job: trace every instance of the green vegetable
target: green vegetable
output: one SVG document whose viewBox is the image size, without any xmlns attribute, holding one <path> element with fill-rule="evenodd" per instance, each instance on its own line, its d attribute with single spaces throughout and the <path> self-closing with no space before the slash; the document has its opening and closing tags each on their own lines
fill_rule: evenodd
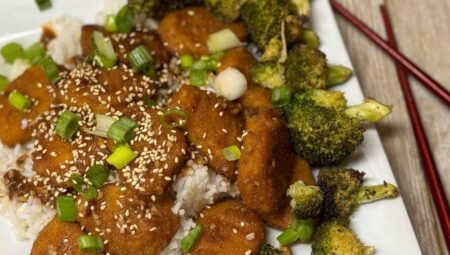
<svg viewBox="0 0 450 255">
<path fill-rule="evenodd" d="M 77 220 L 77 212 L 76 205 L 75 201 L 73 197 L 63 196 L 58 196 L 56 199 L 56 214 L 59 220 L 63 221 L 74 222 Z"/>
<path fill-rule="evenodd" d="M 189 68 L 193 65 L 194 61 L 194 58 L 192 56 L 188 55 L 181 55 L 180 58 L 181 67 L 184 69 L 188 69 Z"/>
<path fill-rule="evenodd" d="M 311 241 L 314 235 L 315 231 L 315 224 L 314 219 L 293 219 L 293 221 L 290 225 L 290 228 L 294 229 L 297 231 L 298 235 L 298 240 L 305 242 Z"/>
<path fill-rule="evenodd" d="M 269 61 L 267 62 L 259 62 L 253 66 L 251 73 L 252 79 L 256 83 L 264 87 L 270 88 L 274 88 L 278 87 L 285 86 L 286 82 L 286 78 L 284 74 L 285 70 L 285 66 L 277 61 Z"/>
<path fill-rule="evenodd" d="M 125 5 L 118 13 L 116 17 L 116 24 L 118 32 L 125 34 L 126 34 L 130 33 L 133 28 L 134 24 L 134 13 L 132 9 L 127 5 Z"/>
<path fill-rule="evenodd" d="M 38 43 L 35 43 L 26 49 L 24 53 L 25 58 L 33 65 L 37 63 L 43 59 L 45 57 L 46 53 L 44 46 L 40 42 L 36 42 Z"/>
<path fill-rule="evenodd" d="M 220 18 L 225 22 L 232 22 L 238 19 L 240 14 L 240 8 L 243 2 L 246 2 L 243 0 L 205 0 L 205 4 L 214 14 Z"/>
<path fill-rule="evenodd" d="M 80 195 L 84 197 L 88 200 L 92 200 L 97 198 L 98 196 L 98 192 L 96 188 L 92 185 L 89 184 L 85 182 L 83 178 L 80 174 L 74 173 L 69 178 L 72 184 L 72 186 Z"/>
<path fill-rule="evenodd" d="M 191 85 L 200 87 L 206 85 L 207 79 L 208 74 L 206 70 L 198 70 L 192 69 L 189 75 L 189 77 Z"/>
<path fill-rule="evenodd" d="M 223 51 L 237 47 L 242 46 L 243 44 L 235 34 L 230 29 L 226 28 L 226 29 L 221 30 L 214 33 L 210 34 L 207 40 L 207 44 L 209 51 L 214 53 Z"/>
<path fill-rule="evenodd" d="M 130 52 L 128 56 L 130 63 L 134 70 L 138 72 L 147 70 L 152 67 L 152 66 L 155 62 L 155 60 L 153 57 L 146 48 L 145 46 L 141 45 L 140 45 Z"/>
<path fill-rule="evenodd" d="M 280 244 L 285 246 L 290 245 L 299 239 L 299 235 L 297 231 L 295 229 L 289 228 L 288 228 L 280 234 L 277 238 L 277 239 Z"/>
<path fill-rule="evenodd" d="M 183 126 L 185 125 L 188 119 L 188 114 L 183 111 L 179 109 L 168 109 L 160 118 L 160 124 L 164 127 L 170 129 Z"/>
<path fill-rule="evenodd" d="M 302 43 L 305 44 L 310 47 L 314 48 L 318 48 L 320 44 L 320 39 L 316 33 L 311 29 L 304 29 L 303 34 L 301 40 Z"/>
<path fill-rule="evenodd" d="M 309 20 L 311 15 L 311 11 L 310 0 L 288 0 L 290 12 L 300 17 L 304 20 Z"/>
<path fill-rule="evenodd" d="M 292 91 L 289 87 L 283 86 L 281 87 L 277 87 L 272 90 L 272 105 L 275 107 L 279 108 L 285 106 L 291 102 L 292 95 Z"/>
<path fill-rule="evenodd" d="M 204 227 L 203 225 L 199 224 L 190 231 L 181 241 L 181 250 L 185 253 L 189 253 L 195 245 L 200 238 L 203 231 Z"/>
<path fill-rule="evenodd" d="M 92 35 L 92 40 L 96 50 L 97 56 L 99 59 L 102 66 L 106 68 L 110 68 L 115 65 L 117 61 L 117 57 L 114 50 L 111 40 L 109 38 L 105 38 L 101 32 L 95 31 Z"/>
<path fill-rule="evenodd" d="M 160 19 L 164 17 L 168 13 L 172 11 L 177 10 L 193 5 L 198 5 L 204 2 L 201 0 L 170 0 L 170 2 L 167 0 L 128 0 L 128 4 L 133 10 L 136 14 L 142 15 L 153 18 Z"/>
<path fill-rule="evenodd" d="M 91 166 L 86 173 L 86 177 L 92 185 L 96 188 L 101 188 L 104 184 L 108 178 L 109 174 L 109 172 L 108 168 L 102 165 L 97 164 L 92 166 Z"/>
<path fill-rule="evenodd" d="M 352 73 L 352 70 L 346 67 L 337 65 L 328 65 L 327 76 L 327 86 L 329 86 L 341 84 L 346 82 L 350 77 Z"/>
<path fill-rule="evenodd" d="M 157 105 L 157 104 L 154 100 L 147 96 L 143 98 L 143 102 L 145 107 L 151 107 Z"/>
<path fill-rule="evenodd" d="M 0 52 L 5 62 L 9 64 L 13 64 L 14 63 L 16 59 L 21 58 L 24 56 L 24 51 L 21 45 L 17 43 L 13 42 L 5 45 L 1 48 Z"/>
<path fill-rule="evenodd" d="M 8 85 L 9 81 L 7 77 L 2 75 L 0 75 L 0 92 L 4 91 Z"/>
<path fill-rule="evenodd" d="M 361 104 L 348 107 L 345 111 L 346 114 L 352 117 L 360 119 L 362 121 L 373 122 L 377 122 L 381 120 L 392 112 L 391 107 L 387 106 L 369 98 L 364 100 Z"/>
<path fill-rule="evenodd" d="M 36 3 L 40 11 L 43 11 L 51 8 L 52 6 L 51 0 L 35 0 Z"/>
<path fill-rule="evenodd" d="M 61 78 L 59 74 L 58 66 L 50 56 L 46 56 L 46 57 L 42 59 L 39 63 L 43 69 L 47 79 L 53 84 L 54 84 L 60 80 Z"/>
<path fill-rule="evenodd" d="M 278 248 L 276 248 L 269 244 L 266 244 L 259 250 L 258 255 L 291 255 L 291 253 L 288 248 L 284 247 Z"/>
<path fill-rule="evenodd" d="M 239 160 L 241 156 L 241 152 L 238 146 L 234 145 L 232 146 L 230 146 L 223 149 L 223 155 L 226 160 L 230 161 L 234 161 Z"/>
<path fill-rule="evenodd" d="M 129 141 L 133 138 L 135 134 L 134 129 L 139 125 L 135 121 L 128 118 L 122 117 L 111 125 L 107 132 L 107 136 L 112 139 L 119 143 L 125 143 Z"/>
<path fill-rule="evenodd" d="M 11 92 L 8 97 L 8 100 L 11 105 L 18 110 L 23 111 L 30 108 L 32 103 L 30 99 L 26 96 L 15 90 L 16 91 Z"/>
<path fill-rule="evenodd" d="M 305 185 L 302 181 L 298 181 L 298 182 L 291 184 L 289 188 L 287 193 L 291 200 L 290 204 L 293 212 L 296 218 L 301 219 L 306 219 L 313 218 L 319 215 L 322 206 L 323 198 L 323 194 L 319 187 L 315 186 L 309 186 Z"/>
<path fill-rule="evenodd" d="M 296 15 L 287 15 L 285 19 L 285 35 L 287 43 L 290 44 L 301 41 L 301 40 L 303 36 L 304 28 L 303 30 L 302 22 L 300 17 Z"/>
<path fill-rule="evenodd" d="M 105 24 L 104 26 L 106 31 L 111 32 L 117 32 L 118 30 L 118 28 L 116 24 L 116 16 L 114 15 L 107 15 L 105 20 Z"/>
<path fill-rule="evenodd" d="M 77 238 L 77 242 L 80 249 L 80 250 L 88 252 L 101 252 L 105 249 L 103 240 L 101 236 L 95 235 L 82 235 Z"/>
<path fill-rule="evenodd" d="M 77 115 L 67 110 L 61 114 L 57 120 L 55 130 L 56 134 L 57 134 L 63 138 L 68 139 L 70 139 L 77 131 L 79 127 L 79 125 L 80 117 Z"/>
<path fill-rule="evenodd" d="M 272 38 L 264 48 L 263 54 L 260 59 L 259 61 L 262 62 L 270 61 L 274 61 L 279 59 L 282 53 L 283 49 L 283 43 L 280 37 L 276 36 L 277 37 Z"/>
<path fill-rule="evenodd" d="M 121 145 L 114 150 L 114 151 L 106 160 L 108 163 L 114 166 L 118 169 L 122 169 L 135 159 L 137 156 L 132 150 L 132 149 L 125 145 Z"/>
</svg>

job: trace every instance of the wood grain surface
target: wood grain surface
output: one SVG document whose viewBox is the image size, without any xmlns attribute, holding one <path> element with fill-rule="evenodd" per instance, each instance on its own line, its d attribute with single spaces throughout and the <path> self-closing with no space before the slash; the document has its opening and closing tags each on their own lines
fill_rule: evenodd
<svg viewBox="0 0 450 255">
<path fill-rule="evenodd" d="M 392 60 L 346 21 L 337 14 L 337 20 L 355 68 L 355 72 L 361 82 L 365 96 L 376 98 L 383 102 L 393 105 L 394 109 L 393 114 L 377 126 L 381 136 L 383 144 L 400 187 L 402 195 L 423 253 L 427 255 L 433 255 L 448 254 L 445 246 L 437 217 L 433 207 L 433 202 L 422 171 L 421 163 L 411 126 Z M 390 13 L 400 50 L 447 88 L 450 89 L 450 0 L 387 0 L 386 5 Z M 450 196 L 450 120 L 450 109 L 438 100 L 415 80 L 410 78 L 413 90 L 434 155 L 448 199 Z M 379 7 L 383 0 L 338 0 L 347 8 L 384 37 L 385 33 Z"/>
</svg>

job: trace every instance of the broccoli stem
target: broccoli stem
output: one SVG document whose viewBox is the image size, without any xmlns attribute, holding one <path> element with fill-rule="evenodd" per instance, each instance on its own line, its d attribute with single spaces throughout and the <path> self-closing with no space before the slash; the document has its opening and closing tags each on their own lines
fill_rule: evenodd
<svg viewBox="0 0 450 255">
<path fill-rule="evenodd" d="M 377 122 L 379 121 L 391 113 L 392 111 L 391 107 L 382 104 L 373 99 L 367 98 L 369 99 L 365 99 L 363 103 L 349 107 L 345 111 L 346 114 L 352 117 L 358 118 L 362 121 L 371 122 Z"/>
<path fill-rule="evenodd" d="M 356 199 L 360 204 L 365 203 L 367 203 L 387 198 L 394 198 L 398 196 L 399 192 L 398 188 L 395 185 L 387 183 L 386 183 L 378 185 L 361 187 L 358 192 Z"/>
<path fill-rule="evenodd" d="M 349 79 L 353 72 L 352 70 L 346 67 L 338 65 L 328 65 L 327 70 L 327 86 L 331 86 L 341 84 L 345 82 Z"/>
</svg>

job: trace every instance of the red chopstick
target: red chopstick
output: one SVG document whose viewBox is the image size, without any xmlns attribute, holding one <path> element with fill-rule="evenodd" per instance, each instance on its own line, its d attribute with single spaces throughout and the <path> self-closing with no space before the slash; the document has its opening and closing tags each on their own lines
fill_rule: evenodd
<svg viewBox="0 0 450 255">
<path fill-rule="evenodd" d="M 391 46 L 381 37 L 374 31 L 366 25 L 360 20 L 355 16 L 348 11 L 345 7 L 340 4 L 335 0 L 330 0 L 331 5 L 335 11 L 344 17 L 348 21 L 351 23 L 374 42 L 388 54 L 392 57 L 408 71 L 420 81 L 432 92 L 437 96 L 444 102 L 449 106 L 450 104 L 450 93 L 441 85 L 435 80 L 423 71 L 409 59 L 397 50 Z"/>
<path fill-rule="evenodd" d="M 450 251 L 450 212 L 449 207 L 444 190 L 440 181 L 436 165 L 434 161 L 426 135 L 424 131 L 420 116 L 416 106 L 413 94 L 404 67 L 397 62 L 396 66 L 399 80 L 403 93 L 410 118 L 413 128 L 416 140 L 422 159 L 422 163 L 434 201 L 434 202 L 446 243 L 448 251 Z M 390 21 L 389 15 L 384 5 L 380 5 L 380 10 L 383 17 L 384 24 L 386 31 L 389 45 L 394 49 L 397 49 L 397 45 L 391 22 Z"/>
</svg>

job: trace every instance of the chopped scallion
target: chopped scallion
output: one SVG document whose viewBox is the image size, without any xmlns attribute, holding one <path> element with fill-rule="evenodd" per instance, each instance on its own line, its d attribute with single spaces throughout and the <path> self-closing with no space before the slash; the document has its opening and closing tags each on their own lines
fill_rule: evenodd
<svg viewBox="0 0 450 255">
<path fill-rule="evenodd" d="M 151 67 L 151 66 L 154 62 L 155 61 L 153 57 L 148 51 L 145 46 L 141 45 L 132 50 L 128 55 L 128 58 L 130 62 L 131 65 L 135 71 L 145 71 Z"/>
<path fill-rule="evenodd" d="M 223 149 L 223 155 L 226 160 L 230 161 L 234 161 L 239 160 L 241 156 L 241 152 L 238 146 L 234 145 Z"/>
<path fill-rule="evenodd" d="M 104 26 L 106 31 L 113 32 L 117 32 L 118 30 L 116 23 L 116 16 L 114 15 L 107 15 L 105 20 L 105 24 Z"/>
<path fill-rule="evenodd" d="M 132 30 L 134 23 L 134 14 L 131 8 L 127 5 L 125 5 L 118 13 L 116 17 L 116 22 L 117 30 L 121 33 L 127 34 Z"/>
<path fill-rule="evenodd" d="M 101 188 L 104 184 L 108 178 L 109 174 L 109 172 L 108 168 L 102 165 L 97 164 L 95 165 L 90 167 L 86 173 L 86 177 L 92 185 L 96 188 Z"/>
<path fill-rule="evenodd" d="M 200 87 L 206 85 L 207 79 L 208 74 L 206 70 L 191 70 L 189 75 L 190 83 L 191 85 Z"/>
<path fill-rule="evenodd" d="M 279 108 L 284 106 L 290 103 L 292 95 L 292 90 L 288 87 L 282 86 L 284 87 L 277 87 L 272 90 L 272 102 L 273 106 Z"/>
<path fill-rule="evenodd" d="M 47 78 L 52 84 L 56 83 L 61 78 L 59 74 L 58 66 L 50 56 L 48 56 L 44 58 L 39 62 L 44 71 Z"/>
<path fill-rule="evenodd" d="M 152 67 L 150 67 L 146 72 L 145 70 L 145 75 L 149 77 L 154 80 L 158 78 L 156 70 Z"/>
<path fill-rule="evenodd" d="M 278 242 L 282 245 L 285 246 L 287 246 L 293 243 L 298 240 L 299 236 L 298 232 L 294 229 L 290 228 L 288 228 L 277 237 Z"/>
<path fill-rule="evenodd" d="M 80 117 L 73 113 L 67 110 L 66 109 L 59 117 L 56 123 L 55 131 L 58 135 L 62 137 L 62 138 L 69 139 L 78 131 Z"/>
<path fill-rule="evenodd" d="M 96 121 L 96 126 L 94 130 L 85 130 L 87 133 L 98 136 L 102 137 L 107 138 L 107 132 L 112 124 L 117 120 L 109 116 L 98 114 L 95 115 Z"/>
<path fill-rule="evenodd" d="M 193 64 L 194 62 L 194 58 L 190 55 L 181 55 L 180 59 L 181 65 L 182 68 L 186 69 L 190 68 Z"/>
<path fill-rule="evenodd" d="M 88 252 L 101 252 L 105 249 L 103 240 L 101 236 L 95 235 L 82 235 L 77 238 L 77 242 L 80 249 L 80 250 Z"/>
<path fill-rule="evenodd" d="M 226 50 L 244 45 L 238 38 L 231 30 L 227 28 L 214 33 L 210 34 L 207 41 L 207 45 L 209 50 L 214 53 L 215 52 L 225 51 Z"/>
<path fill-rule="evenodd" d="M 115 66 L 117 62 L 117 59 L 110 59 L 101 55 L 97 52 L 94 57 L 94 62 L 98 64 L 101 68 L 102 67 L 106 69 L 109 69 Z"/>
<path fill-rule="evenodd" d="M 67 196 L 58 196 L 56 199 L 56 213 L 59 220 L 64 221 L 75 222 L 77 219 L 77 213 L 76 204 L 74 198 Z"/>
<path fill-rule="evenodd" d="M 31 65 L 33 65 L 37 63 L 43 59 L 45 57 L 46 53 L 44 46 L 40 42 L 36 42 L 38 43 L 35 43 L 26 49 L 24 53 L 25 58 L 29 61 Z"/>
<path fill-rule="evenodd" d="M 156 102 L 154 100 L 149 97 L 144 97 L 143 99 L 143 103 L 145 107 L 151 107 L 156 105 Z"/>
<path fill-rule="evenodd" d="M 110 127 L 107 132 L 107 136 L 112 139 L 119 143 L 125 143 L 132 139 L 133 138 L 135 134 L 134 129 L 139 125 L 135 121 L 128 118 L 123 117 L 113 123 Z"/>
<path fill-rule="evenodd" d="M 8 85 L 9 81 L 7 77 L 2 75 L 0 75 L 0 92 L 5 90 Z"/>
<path fill-rule="evenodd" d="M 180 127 L 185 125 L 188 119 L 188 114 L 183 111 L 179 109 L 168 109 L 160 118 L 160 124 L 164 127 L 170 129 L 177 127 Z"/>
<path fill-rule="evenodd" d="M 13 64 L 14 63 L 16 59 L 21 58 L 24 56 L 24 51 L 21 45 L 17 43 L 13 42 L 7 44 L 1 48 L 0 52 L 6 63 L 11 64 Z"/>
<path fill-rule="evenodd" d="M 80 174 L 74 173 L 69 178 L 72 184 L 72 186 L 77 192 L 88 200 L 92 200 L 97 198 L 98 196 L 98 192 L 96 188 L 92 185 L 89 184 L 85 182 L 83 178 Z"/>
<path fill-rule="evenodd" d="M 114 166 L 118 169 L 122 169 L 123 168 L 136 158 L 137 156 L 132 150 L 132 149 L 125 145 L 120 145 L 120 146 L 115 149 L 115 150 L 106 160 L 108 163 Z"/>
<path fill-rule="evenodd" d="M 94 186 L 90 185 L 88 185 L 87 188 L 80 192 L 78 193 L 88 200 L 92 200 L 97 198 L 98 196 L 98 191 Z"/>
<path fill-rule="evenodd" d="M 82 192 L 83 190 L 83 186 L 85 183 L 82 176 L 80 174 L 74 173 L 69 178 L 72 184 L 72 187 L 78 192 Z"/>
<path fill-rule="evenodd" d="M 40 11 L 43 11 L 48 9 L 52 7 L 52 4 L 50 0 L 35 0 L 36 3 Z"/>
<path fill-rule="evenodd" d="M 199 224 L 190 231 L 181 241 L 181 250 L 185 253 L 189 253 L 198 241 L 200 238 L 203 231 L 204 227 L 203 225 Z"/>
<path fill-rule="evenodd" d="M 101 32 L 97 31 L 95 31 L 92 35 L 92 40 L 97 51 L 98 55 L 97 55 L 100 59 L 102 66 L 106 68 L 110 68 L 115 65 L 116 61 L 117 63 L 117 58 L 111 41 L 109 38 L 105 38 Z"/>
<path fill-rule="evenodd" d="M 26 109 L 30 108 L 32 103 L 30 99 L 26 96 L 17 91 L 14 91 L 9 94 L 8 99 L 9 103 L 15 108 L 21 111 L 25 111 Z"/>
</svg>

